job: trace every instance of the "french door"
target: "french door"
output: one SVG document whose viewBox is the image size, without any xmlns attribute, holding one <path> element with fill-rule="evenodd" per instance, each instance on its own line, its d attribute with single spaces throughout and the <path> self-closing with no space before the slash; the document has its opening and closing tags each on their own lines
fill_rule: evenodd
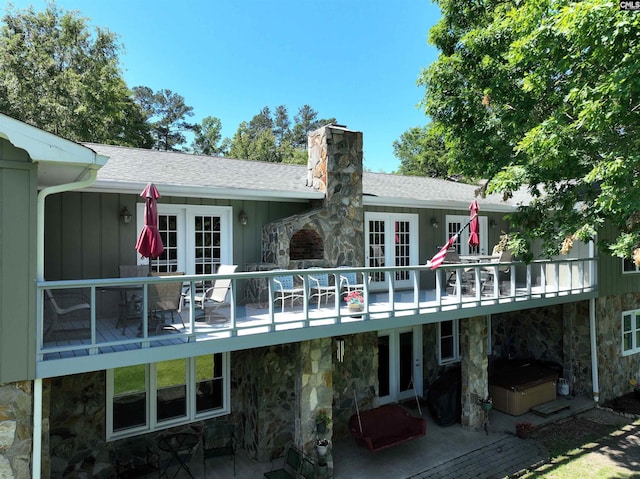
<svg viewBox="0 0 640 479">
<path fill-rule="evenodd" d="M 422 343 L 421 326 L 400 329 L 380 331 L 378 337 L 378 396 L 381 404 L 395 402 L 415 397 L 415 395 L 422 396 Z"/>
<path fill-rule="evenodd" d="M 200 206 L 194 205 L 168 205 L 158 204 L 158 223 L 159 231 L 163 241 L 164 251 L 159 258 L 152 260 L 152 269 L 157 272 L 183 272 L 187 274 L 215 274 L 219 264 L 232 264 L 232 234 L 231 207 Z M 144 204 L 138 204 L 138 231 L 142 228 Z M 139 263 L 145 263 L 147 259 L 139 259 Z"/>
<path fill-rule="evenodd" d="M 406 266 L 418 264 L 418 215 L 412 214 L 386 213 L 379 213 L 367 212 L 365 216 L 365 241 L 366 265 L 371 267 L 392 266 Z M 394 273 L 394 284 L 396 288 L 412 287 L 412 272 L 399 270 Z M 374 272 L 371 278 L 371 289 L 380 290 L 388 288 L 389 276 L 384 272 Z"/>
<path fill-rule="evenodd" d="M 480 243 L 478 247 L 472 247 L 468 245 L 469 233 L 469 227 L 466 227 L 460 234 L 453 246 L 459 255 L 484 254 L 490 254 L 493 246 L 489 247 L 488 243 L 487 226 L 487 216 L 478 216 L 479 224 L 479 233 Z M 469 216 L 461 215 L 446 215 L 446 238 L 442 238 L 444 243 L 452 236 L 459 232 L 469 221 Z"/>
</svg>

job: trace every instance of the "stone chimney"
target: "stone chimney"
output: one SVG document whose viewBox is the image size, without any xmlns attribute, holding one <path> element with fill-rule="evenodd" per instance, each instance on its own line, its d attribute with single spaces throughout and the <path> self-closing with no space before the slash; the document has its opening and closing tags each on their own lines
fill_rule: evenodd
<svg viewBox="0 0 640 479">
<path fill-rule="evenodd" d="M 308 162 L 307 187 L 326 193 L 321 207 L 266 225 L 263 229 L 263 261 L 277 264 L 279 268 L 298 269 L 314 266 L 327 267 L 364 265 L 364 214 L 362 201 L 363 149 L 362 134 L 337 125 L 327 125 L 309 134 L 308 141 Z"/>
</svg>

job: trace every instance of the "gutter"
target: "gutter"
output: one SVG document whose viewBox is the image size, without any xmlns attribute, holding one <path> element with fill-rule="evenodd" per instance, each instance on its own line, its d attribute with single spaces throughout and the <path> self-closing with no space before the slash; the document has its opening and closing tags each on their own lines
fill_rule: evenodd
<svg viewBox="0 0 640 479">
<path fill-rule="evenodd" d="M 38 193 L 37 202 L 37 225 L 36 254 L 37 268 L 36 275 L 37 281 L 44 281 L 44 237 L 45 215 L 45 200 L 48 195 L 84 188 L 94 183 L 97 177 L 97 169 L 102 165 L 96 165 L 92 168 L 87 168 L 89 176 L 86 180 L 44 188 Z M 42 451 L 42 420 L 43 398 L 43 387 L 41 378 L 34 379 L 33 400 L 33 428 L 32 451 L 32 479 L 40 479 L 41 475 Z"/>
<path fill-rule="evenodd" d="M 593 400 L 597 403 L 599 402 L 599 387 L 597 347 L 596 325 L 595 302 L 595 298 L 591 298 L 589 301 L 589 311 L 590 331 L 591 353 L 591 360 Z"/>
</svg>

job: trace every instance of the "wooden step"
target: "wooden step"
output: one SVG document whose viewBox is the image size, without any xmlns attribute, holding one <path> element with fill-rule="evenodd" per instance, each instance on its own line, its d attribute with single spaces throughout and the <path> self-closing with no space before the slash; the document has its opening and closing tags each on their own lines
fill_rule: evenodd
<svg viewBox="0 0 640 479">
<path fill-rule="evenodd" d="M 531 412 L 543 417 L 548 417 L 560 411 L 571 408 L 569 404 L 566 399 L 557 399 L 531 408 Z"/>
</svg>

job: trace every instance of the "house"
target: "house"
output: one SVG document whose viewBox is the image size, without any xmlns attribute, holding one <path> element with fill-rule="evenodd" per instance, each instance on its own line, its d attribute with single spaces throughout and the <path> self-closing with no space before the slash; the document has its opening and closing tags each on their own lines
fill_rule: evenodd
<svg viewBox="0 0 640 479">
<path fill-rule="evenodd" d="M 91 478 L 110 474 L 117 445 L 133 438 L 154 439 L 165 432 L 216 421 L 231 421 L 236 427 L 239 445 L 261 462 L 279 456 L 292 441 L 310 452 L 316 437 L 315 418 L 321 410 L 333 419 L 327 435 L 347 436 L 347 423 L 357 404 L 361 410 L 424 395 L 439 374 L 454 364 L 462 364 L 461 421 L 466 428 L 481 427 L 482 413 L 478 400 L 488 395 L 488 364 L 496 358 L 538 359 L 558 363 L 574 394 L 605 400 L 630 391 L 629 378 L 639 375 L 640 277 L 635 266 L 607 256 L 597 257 L 593 245 L 576 245 L 571 255 L 528 263 L 508 262 L 503 281 L 487 281 L 487 268 L 498 275 L 498 264 L 466 263 L 431 269 L 425 264 L 468 220 L 475 187 L 443 180 L 362 172 L 362 134 L 333 124 L 310 134 L 308 166 L 274 164 L 92 144 L 78 145 L 0 114 L 0 444 L 0 477 L 58 477 L 83 471 Z M 503 217 L 518 205 L 493 197 L 479 200 L 480 249 L 469 250 L 464 229 L 455 244 L 458 255 L 488 255 L 507 227 Z M 165 253 L 150 264 L 133 249 L 144 218 L 143 188 L 151 181 L 159 189 L 158 212 Z M 365 301 L 364 311 L 350 312 L 339 293 L 324 299 L 312 278 L 327 273 L 330 287 L 339 289 L 345 272 L 359 274 Z M 213 312 L 195 307 L 197 287 L 220 279 L 218 265 L 236 264 L 225 306 Z M 172 283 L 183 285 L 180 317 L 158 319 L 152 303 L 152 291 Z M 296 301 L 279 300 L 274 278 L 289 274 L 299 282 Z M 169 277 L 120 277 L 119 265 L 142 265 Z"/>
</svg>

